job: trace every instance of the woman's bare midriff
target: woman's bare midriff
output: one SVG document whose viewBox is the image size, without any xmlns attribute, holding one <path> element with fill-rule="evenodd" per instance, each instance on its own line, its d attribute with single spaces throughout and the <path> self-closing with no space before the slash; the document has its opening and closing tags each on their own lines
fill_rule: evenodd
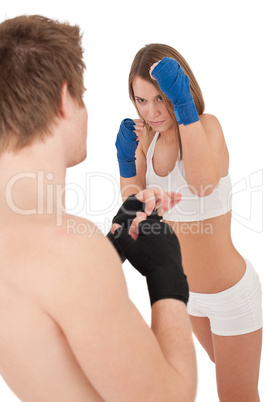
<svg viewBox="0 0 268 402">
<path fill-rule="evenodd" d="M 172 227 L 180 242 L 181 247 L 183 267 L 189 283 L 190 291 L 200 293 L 217 293 L 227 289 L 233 286 L 241 279 L 245 272 L 246 264 L 243 258 L 235 248 L 232 242 L 230 230 L 231 218 L 231 211 L 226 214 L 218 217 L 197 222 L 182 222 L 166 221 Z"/>
</svg>

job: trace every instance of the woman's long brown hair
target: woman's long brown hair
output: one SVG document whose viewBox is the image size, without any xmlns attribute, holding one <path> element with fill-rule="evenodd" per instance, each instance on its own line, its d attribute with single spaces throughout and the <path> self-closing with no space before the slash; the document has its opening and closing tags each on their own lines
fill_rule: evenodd
<svg viewBox="0 0 268 402">
<path fill-rule="evenodd" d="M 180 159 L 182 159 L 182 147 L 180 133 L 178 124 L 176 120 L 172 103 L 167 98 L 160 89 L 156 81 L 151 78 L 149 71 L 152 65 L 165 57 L 169 57 L 177 60 L 187 76 L 190 78 L 190 88 L 196 107 L 198 114 L 200 115 L 204 112 L 205 106 L 203 96 L 201 90 L 193 73 L 188 64 L 178 51 L 168 45 L 160 44 L 149 44 L 140 49 L 133 60 L 129 75 L 129 94 L 130 98 L 136 107 L 133 89 L 132 84 L 134 76 L 137 76 L 149 82 L 155 86 L 161 95 L 169 113 L 174 122 L 175 132 L 177 133 L 180 155 Z M 152 129 L 147 123 L 145 128 L 148 136 L 152 130 Z"/>
</svg>

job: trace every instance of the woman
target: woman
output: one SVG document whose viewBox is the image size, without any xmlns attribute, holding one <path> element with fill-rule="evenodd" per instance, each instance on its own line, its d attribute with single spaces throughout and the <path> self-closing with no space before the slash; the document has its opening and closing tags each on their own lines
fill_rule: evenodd
<svg viewBox="0 0 268 402">
<path fill-rule="evenodd" d="M 164 220 L 170 224 L 177 235 L 181 245 L 183 264 L 191 292 L 188 307 L 194 333 L 216 366 L 217 385 L 220 401 L 233 401 L 254 402 L 259 401 L 258 390 L 258 382 L 262 337 L 261 286 L 257 274 L 249 261 L 242 257 L 233 245 L 230 232 L 231 218 L 231 183 L 228 171 L 229 165 L 229 156 L 221 127 L 216 117 L 204 113 L 204 103 L 201 91 L 194 76 L 187 63 L 176 50 L 166 45 L 152 44 L 141 49 L 134 58 L 129 77 L 129 92 L 140 118 L 136 120 L 125 119 L 121 124 L 116 143 L 120 172 L 121 189 L 123 198 L 146 188 L 159 187 L 165 192 L 170 191 L 180 192 L 182 197 L 181 202 L 164 216 Z"/>
</svg>

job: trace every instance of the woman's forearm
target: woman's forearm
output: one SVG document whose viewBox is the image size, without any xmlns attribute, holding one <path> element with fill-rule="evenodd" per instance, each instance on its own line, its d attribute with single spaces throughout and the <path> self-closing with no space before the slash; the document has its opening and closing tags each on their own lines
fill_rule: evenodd
<svg viewBox="0 0 268 402">
<path fill-rule="evenodd" d="M 217 162 L 206 133 L 200 120 L 192 124 L 185 126 L 180 124 L 180 130 L 183 152 L 183 158 L 186 178 L 190 191 L 201 197 L 209 195 L 214 189 L 220 179 L 220 166 Z"/>
<path fill-rule="evenodd" d="M 136 194 L 144 189 L 144 188 L 142 185 L 140 180 L 137 175 L 136 176 L 129 178 L 122 178 L 124 177 L 120 176 L 120 186 L 122 198 L 124 201 L 129 195 Z"/>
</svg>

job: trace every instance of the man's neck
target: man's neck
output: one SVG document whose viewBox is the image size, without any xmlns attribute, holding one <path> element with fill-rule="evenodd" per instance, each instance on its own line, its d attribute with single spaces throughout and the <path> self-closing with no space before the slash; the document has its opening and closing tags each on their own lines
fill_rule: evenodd
<svg viewBox="0 0 268 402">
<path fill-rule="evenodd" d="M 6 152 L 0 155 L 0 214 L 9 212 L 22 215 L 41 214 L 53 214 L 60 210 L 63 211 L 65 207 L 64 193 L 66 170 L 66 166 L 62 149 L 56 138 L 52 137 L 48 137 L 44 144 L 39 142 L 24 148 L 15 153 L 11 152 Z"/>
</svg>

